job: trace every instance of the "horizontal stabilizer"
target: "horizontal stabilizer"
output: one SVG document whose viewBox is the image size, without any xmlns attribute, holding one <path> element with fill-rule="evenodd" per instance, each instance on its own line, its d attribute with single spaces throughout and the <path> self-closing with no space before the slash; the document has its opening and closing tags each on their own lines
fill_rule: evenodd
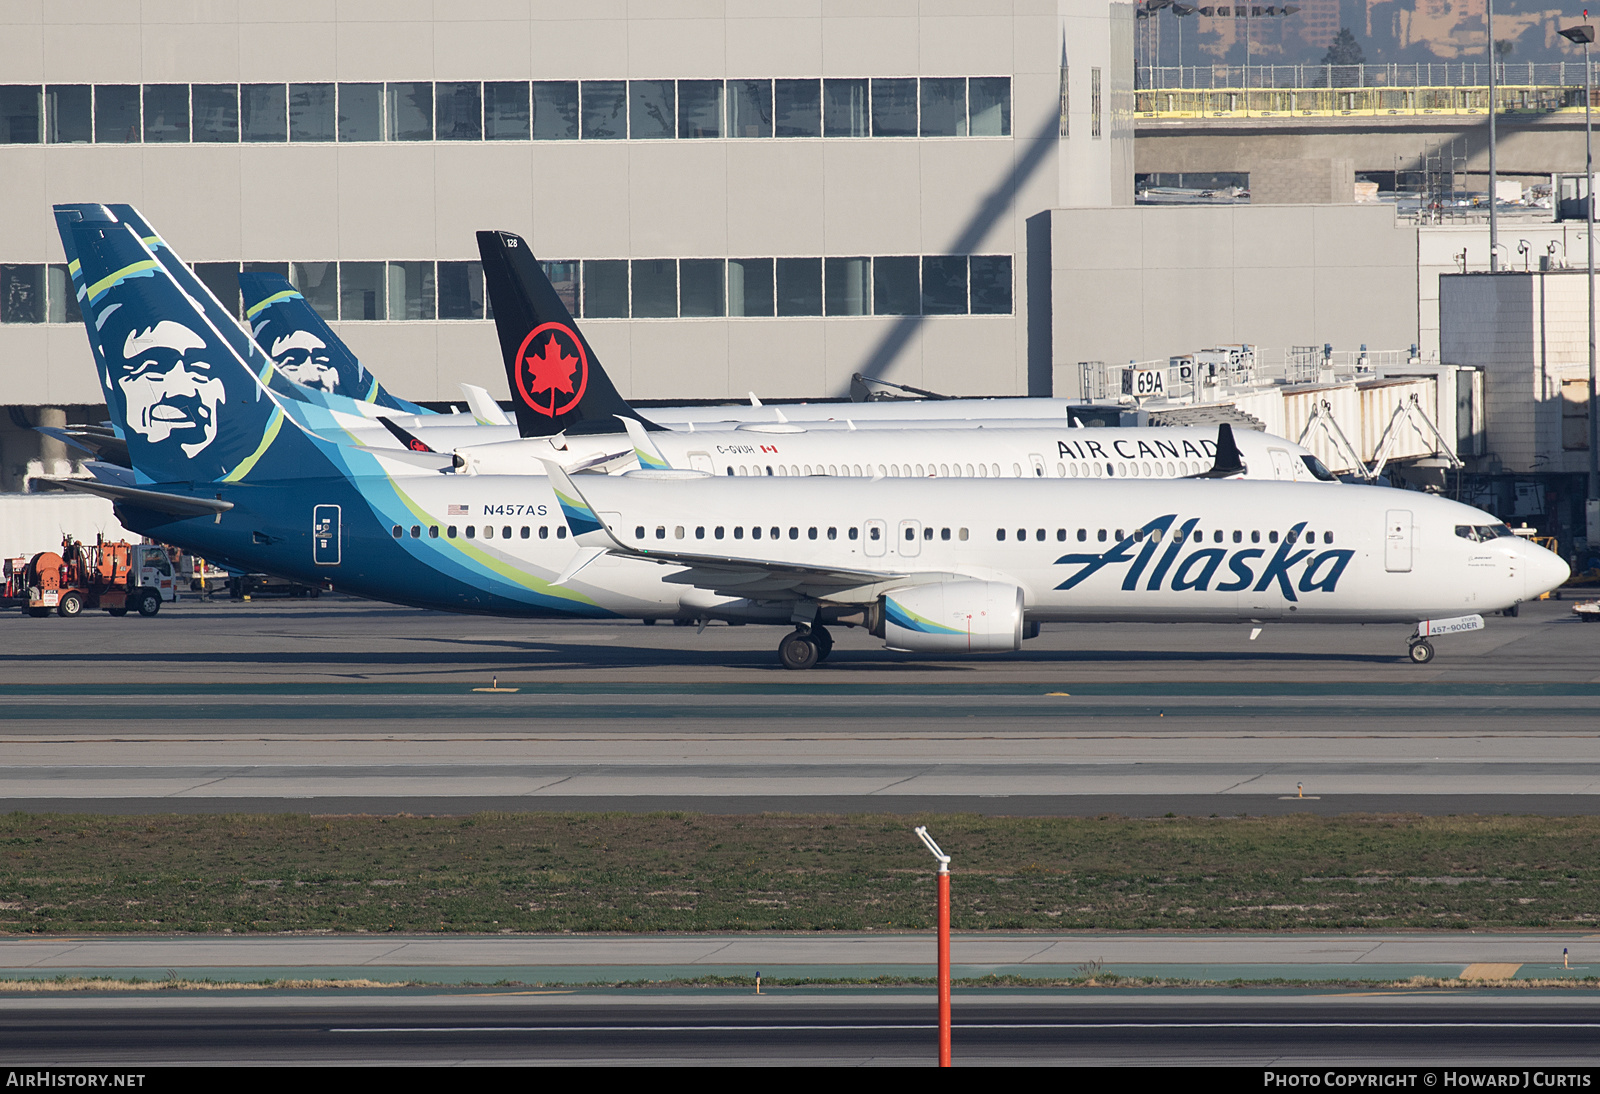
<svg viewBox="0 0 1600 1094">
<path fill-rule="evenodd" d="M 217 514 L 232 509 L 233 503 L 219 499 L 194 497 L 169 494 L 163 492 L 82 479 L 40 479 L 36 480 L 57 488 L 79 491 L 150 510 L 185 517 Z"/>
</svg>

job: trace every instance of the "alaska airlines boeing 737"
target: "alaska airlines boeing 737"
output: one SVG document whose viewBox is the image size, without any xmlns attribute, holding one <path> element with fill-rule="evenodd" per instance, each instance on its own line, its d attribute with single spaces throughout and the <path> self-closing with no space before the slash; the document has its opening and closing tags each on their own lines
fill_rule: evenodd
<svg viewBox="0 0 1600 1094">
<path fill-rule="evenodd" d="M 99 481 L 60 484 L 111 498 L 124 526 L 202 555 L 372 598 L 427 608 L 513 616 L 721 619 L 797 624 L 780 651 L 785 664 L 803 668 L 828 652 L 828 624 L 865 624 L 896 648 L 916 650 L 1011 649 L 1041 621 L 1112 619 L 1420 622 L 1413 658 L 1427 660 L 1429 633 L 1482 625 L 1478 613 L 1507 608 L 1565 580 L 1567 567 L 1550 552 L 1508 536 L 1487 513 L 1425 495 L 1375 488 L 1314 490 L 1287 484 L 1196 479 L 1104 481 L 1045 479 L 751 479 L 667 470 L 570 477 L 556 464 L 547 476 L 463 475 L 426 470 L 402 453 L 336 444 L 304 428 L 137 234 L 101 208 L 79 206 L 60 218 L 80 264 L 82 312 L 111 419 L 126 441 L 135 474 L 98 466 Z"/>
</svg>

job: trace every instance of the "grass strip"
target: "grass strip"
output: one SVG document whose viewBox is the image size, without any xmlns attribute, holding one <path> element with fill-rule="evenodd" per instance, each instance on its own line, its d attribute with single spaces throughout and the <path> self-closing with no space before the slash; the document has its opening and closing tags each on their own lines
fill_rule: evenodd
<svg viewBox="0 0 1600 1094">
<path fill-rule="evenodd" d="M 974 816 L 484 813 L 469 817 L 246 815 L 99 816 L 14 813 L 0 817 L 0 933 L 67 932 L 159 933 L 386 932 L 496 933 L 928 930 L 932 926 L 935 875 L 911 828 L 925 822 L 954 858 L 953 922 L 956 929 L 1592 929 L 1600 919 L 1600 817 L 1359 815 L 1330 818 L 1019 818 Z"/>
<path fill-rule="evenodd" d="M 754 977 L 718 976 L 657 980 L 494 982 L 307 978 L 251 981 L 175 978 L 153 980 L 137 978 L 61 976 L 35 979 L 0 979 L 0 994 L 306 991 L 445 989 L 461 993 L 472 991 L 559 993 L 600 990 L 755 989 Z M 954 979 L 952 987 L 959 990 L 975 989 L 1294 988 L 1332 992 L 1344 990 L 1381 991 L 1600 990 L 1600 978 L 1549 978 L 1518 980 L 1461 980 L 1418 976 L 1399 980 L 1360 979 L 1316 980 L 1287 978 L 1218 980 L 1127 976 L 1104 973 L 1084 977 L 1044 978 L 1001 975 Z M 762 994 L 789 989 L 858 987 L 935 989 L 933 977 L 882 976 L 868 978 L 830 977 L 763 977 Z"/>
</svg>

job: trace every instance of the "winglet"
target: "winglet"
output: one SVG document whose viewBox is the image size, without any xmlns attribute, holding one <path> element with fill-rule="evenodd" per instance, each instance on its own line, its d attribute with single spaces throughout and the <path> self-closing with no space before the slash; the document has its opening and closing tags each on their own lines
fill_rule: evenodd
<svg viewBox="0 0 1600 1094">
<path fill-rule="evenodd" d="M 510 426 L 514 423 L 485 388 L 460 382 L 459 386 L 467 400 L 468 407 L 477 423 L 481 425 Z"/>
<path fill-rule="evenodd" d="M 614 538 L 568 474 L 556 460 L 542 459 L 553 491 L 575 541 L 585 546 L 612 547 L 621 545 Z"/>
<path fill-rule="evenodd" d="M 671 469 L 672 465 L 663 455 L 651 439 L 641 423 L 630 417 L 618 415 L 627 432 L 633 447 L 635 455 L 642 469 L 651 470 Z"/>
<path fill-rule="evenodd" d="M 1212 468 L 1191 477 L 1196 478 L 1228 478 L 1240 476 L 1246 473 L 1247 466 L 1235 441 L 1231 427 L 1228 423 L 1221 423 L 1218 428 L 1217 451 Z"/>
</svg>

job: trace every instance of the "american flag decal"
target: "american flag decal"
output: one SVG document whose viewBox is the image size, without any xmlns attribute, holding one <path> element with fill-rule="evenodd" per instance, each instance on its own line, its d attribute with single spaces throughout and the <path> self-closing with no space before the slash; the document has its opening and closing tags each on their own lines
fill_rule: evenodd
<svg viewBox="0 0 1600 1094">
<path fill-rule="evenodd" d="M 464 505 L 451 504 L 447 506 L 447 516 L 463 516 L 468 515 L 468 507 Z"/>
</svg>

